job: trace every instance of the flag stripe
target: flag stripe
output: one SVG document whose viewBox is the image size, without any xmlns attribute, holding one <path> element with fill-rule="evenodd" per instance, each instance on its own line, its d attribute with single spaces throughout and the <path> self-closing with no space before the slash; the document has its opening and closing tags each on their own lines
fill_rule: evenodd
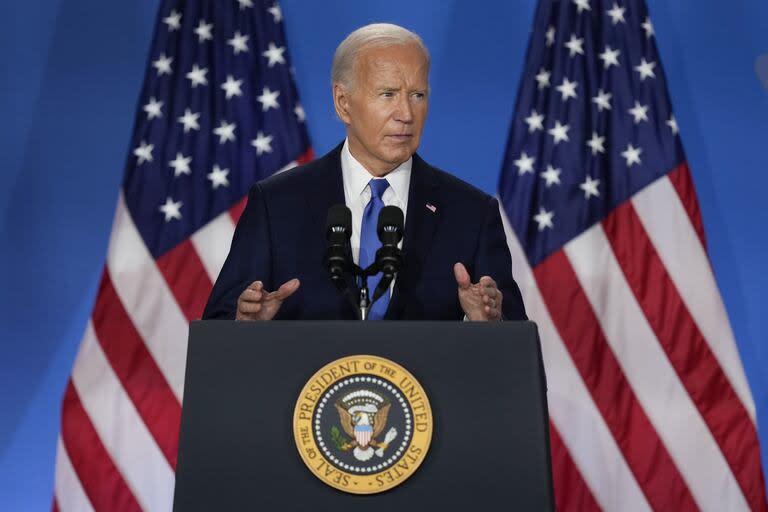
<svg viewBox="0 0 768 512">
<path fill-rule="evenodd" d="M 53 508 L 54 511 L 58 510 L 64 512 L 91 512 L 93 508 L 77 476 L 61 437 L 57 439 L 57 462 L 55 470 L 55 494 Z"/>
<path fill-rule="evenodd" d="M 574 362 L 646 497 L 654 509 L 663 509 L 674 503 L 676 510 L 693 510 L 697 508 L 694 500 L 667 450 L 637 399 L 616 359 L 569 260 L 563 251 L 557 251 L 533 269 L 538 287 L 551 314 L 554 323 Z M 631 442 L 642 438 L 643 443 Z"/>
<path fill-rule="evenodd" d="M 213 283 L 195 247 L 190 239 L 186 239 L 175 247 L 156 260 L 157 265 L 185 316 L 188 321 L 196 320 L 201 318 L 208 296 L 213 287 Z"/>
<path fill-rule="evenodd" d="M 667 176 L 678 195 L 693 227 L 701 243 L 702 247 L 706 250 L 706 238 L 699 204 L 697 198 L 693 180 L 687 162 L 684 162 L 671 171 Z"/>
<path fill-rule="evenodd" d="M 181 415 L 181 406 L 171 391 L 166 381 L 131 322 L 113 287 L 108 271 L 103 276 L 92 317 L 96 337 L 100 343 L 105 355 L 126 392 L 172 468 L 176 466 L 178 446 L 178 433 Z"/>
<path fill-rule="evenodd" d="M 762 473 L 757 433 L 747 413 L 677 292 L 676 288 L 648 237 L 631 203 L 624 203 L 603 221 L 606 234 L 625 277 L 656 336 L 685 388 L 701 414 L 749 502 L 753 508 L 766 500 L 764 490 L 749 487 L 757 480 L 751 476 Z"/>
<path fill-rule="evenodd" d="M 520 286 L 529 317 L 537 323 L 541 341 L 548 388 L 548 403 L 551 423 L 556 427 L 572 458 L 600 506 L 606 510 L 641 511 L 651 510 L 647 500 L 589 392 L 551 319 L 549 312 L 535 283 L 533 274 L 517 238 L 510 225 L 506 213 L 502 207 L 501 214 L 512 259 L 515 278 Z M 570 487 L 559 482 L 568 482 L 567 474 L 571 469 L 554 464 L 555 492 L 563 494 L 558 500 L 569 501 Z"/>
<path fill-rule="evenodd" d="M 61 433 L 65 449 L 70 456 L 70 462 L 84 491 L 95 510 L 141 511 L 141 507 L 125 482 L 120 472 L 113 463 L 109 453 L 105 448 L 95 430 L 71 380 L 65 390 L 63 406 Z"/>
<path fill-rule="evenodd" d="M 173 470 L 127 394 L 109 362 L 96 335 L 93 324 L 89 322 L 72 373 L 72 380 L 83 407 L 109 456 L 143 510 L 170 510 L 173 498 L 174 475 Z"/>
<path fill-rule="evenodd" d="M 117 293 L 131 320 L 171 388 L 178 401 L 182 399 L 186 358 L 188 322 L 140 236 L 126 207 L 122 193 L 119 197 L 107 258 L 110 276 Z"/>
<path fill-rule="evenodd" d="M 192 235 L 191 241 L 200 259 L 211 282 L 215 281 L 227 257 L 235 227 L 233 220 L 232 209 L 229 211 L 219 215 L 202 228 Z"/>
<path fill-rule="evenodd" d="M 746 504 L 735 480 L 700 414 L 668 359 L 629 287 L 602 227 L 599 223 L 566 245 L 566 252 L 610 346 L 637 398 L 659 435 L 698 504 L 716 503 L 743 508 Z M 673 496 L 669 496 L 668 503 L 677 503 Z M 688 442 L 693 438 L 697 443 Z"/>
<path fill-rule="evenodd" d="M 584 512 L 602 510 L 599 506 L 574 463 L 554 424 L 550 421 L 550 439 L 552 464 L 560 469 L 559 478 L 556 484 L 565 488 L 563 492 L 555 492 L 556 510 L 578 510 Z"/>
<path fill-rule="evenodd" d="M 248 196 L 246 195 L 233 206 L 228 210 L 228 212 L 234 224 L 236 225 L 245 209 L 247 202 Z"/>
<path fill-rule="evenodd" d="M 755 417 L 755 405 L 747 382 L 727 315 L 706 253 L 697 236 L 678 195 L 668 179 L 662 179 L 655 182 L 634 197 L 632 202 L 646 232 L 687 308 L 711 349 L 753 422 Z"/>
</svg>

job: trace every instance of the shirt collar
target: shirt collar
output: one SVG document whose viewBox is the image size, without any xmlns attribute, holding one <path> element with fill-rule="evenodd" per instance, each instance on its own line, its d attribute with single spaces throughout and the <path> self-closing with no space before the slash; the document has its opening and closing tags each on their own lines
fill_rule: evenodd
<svg viewBox="0 0 768 512">
<path fill-rule="evenodd" d="M 341 153 L 341 164 L 344 185 L 347 201 L 353 201 L 358 199 L 366 188 L 369 182 L 373 177 L 358 160 L 356 160 L 349 150 L 348 141 L 346 138 Z M 407 203 L 413 158 L 411 157 L 385 176 L 397 199 L 403 204 Z"/>
</svg>

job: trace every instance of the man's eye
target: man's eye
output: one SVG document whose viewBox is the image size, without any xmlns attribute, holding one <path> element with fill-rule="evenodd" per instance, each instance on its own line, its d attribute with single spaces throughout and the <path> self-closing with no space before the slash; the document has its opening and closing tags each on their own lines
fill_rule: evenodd
<svg viewBox="0 0 768 512">
<path fill-rule="evenodd" d="M 383 92 L 382 91 L 381 96 L 388 98 L 390 98 L 394 96 L 394 93 L 392 92 Z"/>
<path fill-rule="evenodd" d="M 412 94 L 413 97 L 418 100 L 423 100 L 426 96 L 426 94 L 422 92 L 417 92 Z"/>
</svg>

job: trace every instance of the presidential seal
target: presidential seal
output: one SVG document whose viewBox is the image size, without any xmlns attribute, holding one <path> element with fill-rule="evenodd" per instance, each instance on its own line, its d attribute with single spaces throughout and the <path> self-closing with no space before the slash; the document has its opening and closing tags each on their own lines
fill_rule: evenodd
<svg viewBox="0 0 768 512">
<path fill-rule="evenodd" d="M 303 388 L 294 409 L 293 426 L 295 441 L 301 457 L 312 473 L 328 485 L 346 492 L 358 494 L 370 494 L 385 491 L 398 485 L 410 477 L 424 460 L 431 441 L 433 422 L 429 401 L 421 385 L 407 370 L 392 361 L 376 356 L 361 355 L 345 357 L 330 363 L 314 374 Z"/>
</svg>

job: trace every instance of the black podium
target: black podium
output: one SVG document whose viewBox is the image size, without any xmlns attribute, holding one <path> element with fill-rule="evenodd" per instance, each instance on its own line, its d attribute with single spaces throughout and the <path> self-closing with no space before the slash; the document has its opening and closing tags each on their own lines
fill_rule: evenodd
<svg viewBox="0 0 768 512">
<path fill-rule="evenodd" d="M 552 485 L 545 380 L 535 324 L 528 322 L 479 323 L 429 322 L 282 322 L 249 323 L 226 321 L 200 321 L 191 324 L 174 505 L 175 511 L 307 511 L 362 510 L 366 512 L 408 510 L 554 510 Z M 335 359 L 360 354 L 379 356 L 397 362 L 419 380 L 430 400 L 434 422 L 431 445 L 421 467 L 401 485 L 380 494 L 357 495 L 340 492 L 317 479 L 304 464 L 297 450 L 292 427 L 294 407 L 305 382 L 319 369 Z"/>
</svg>

